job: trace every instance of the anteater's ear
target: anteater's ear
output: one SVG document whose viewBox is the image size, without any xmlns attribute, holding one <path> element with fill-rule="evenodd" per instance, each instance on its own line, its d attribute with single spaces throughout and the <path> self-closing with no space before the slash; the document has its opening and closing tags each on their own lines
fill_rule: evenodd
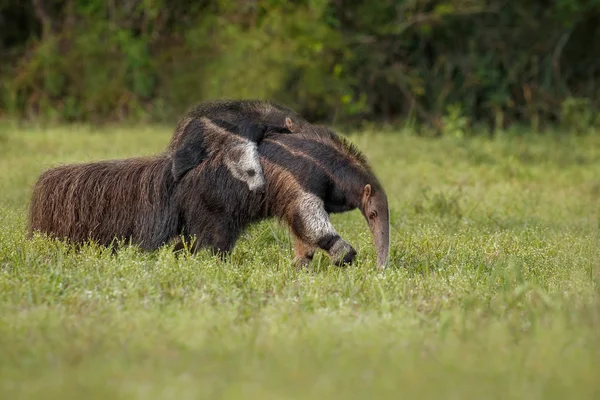
<svg viewBox="0 0 600 400">
<path fill-rule="evenodd" d="M 370 184 L 366 184 L 363 189 L 361 199 L 361 205 L 363 210 L 365 210 L 367 205 L 369 204 L 370 196 L 371 198 L 372 189 Z"/>
<path fill-rule="evenodd" d="M 372 191 L 372 189 L 370 184 L 366 184 L 363 189 L 363 199 L 368 200 L 368 198 L 370 198 Z"/>
<path fill-rule="evenodd" d="M 183 139 L 178 148 L 174 152 L 172 156 L 172 165 L 171 172 L 176 182 L 180 180 L 187 172 L 200 164 L 207 156 L 206 149 L 204 143 L 204 127 L 200 120 L 192 119 L 184 128 L 182 135 Z"/>
<path fill-rule="evenodd" d="M 287 117 L 286 116 L 284 125 L 289 131 L 293 132 L 294 130 L 294 124 L 291 118 Z"/>
</svg>

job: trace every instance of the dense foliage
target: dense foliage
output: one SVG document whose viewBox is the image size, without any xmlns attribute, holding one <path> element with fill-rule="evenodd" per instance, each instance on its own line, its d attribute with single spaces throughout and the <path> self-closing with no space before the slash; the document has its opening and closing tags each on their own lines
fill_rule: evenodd
<svg viewBox="0 0 600 400">
<path fill-rule="evenodd" d="M 200 1 L 132 0 L 116 1 L 0 0 L 0 108 L 6 114 L 62 120 L 108 120 L 128 118 L 158 120 L 173 118 L 195 102 L 214 97 L 254 97 L 274 99 L 288 104 L 308 117 L 330 121 L 349 121 L 359 118 L 388 120 L 403 116 L 435 126 L 449 125 L 460 132 L 479 120 L 494 128 L 516 122 L 531 123 L 535 128 L 546 122 L 563 122 L 573 130 L 585 130 L 599 122 L 595 115 L 600 105 L 600 91 L 595 83 L 600 77 L 600 0 L 405 0 L 365 2 L 342 0 L 308 0 L 293 2 L 278 0 L 236 0 Z"/>
</svg>

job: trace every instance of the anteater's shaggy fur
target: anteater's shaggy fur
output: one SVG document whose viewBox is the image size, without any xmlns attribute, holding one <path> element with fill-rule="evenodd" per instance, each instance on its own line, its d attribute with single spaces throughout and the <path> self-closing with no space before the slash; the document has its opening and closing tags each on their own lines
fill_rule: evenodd
<svg viewBox="0 0 600 400">
<path fill-rule="evenodd" d="M 150 158 L 137 158 L 81 164 L 64 165 L 45 171 L 34 186 L 30 208 L 29 223 L 30 233 L 38 231 L 76 243 L 80 243 L 91 239 L 103 245 L 110 245 L 116 239 L 128 239 L 145 249 L 155 249 L 169 240 L 178 227 L 177 213 L 171 200 L 175 184 L 171 171 L 171 158 L 167 155 Z"/>
<path fill-rule="evenodd" d="M 173 153 L 167 152 L 156 157 L 136 158 L 59 166 L 45 171 L 36 182 L 33 190 L 29 216 L 29 234 L 38 231 L 77 243 L 91 239 L 103 245 L 110 245 L 116 239 L 127 239 L 145 249 L 154 249 L 171 240 L 182 227 L 173 194 L 177 184 L 173 171 Z M 223 166 L 226 175 L 231 175 L 230 165 L 235 164 L 247 165 L 247 162 L 239 162 L 241 158 L 247 157 L 248 140 L 238 135 L 237 127 L 218 121 L 195 119 L 190 124 L 203 131 L 202 158 L 206 158 L 208 167 Z M 249 191 L 242 181 L 235 179 L 239 191 Z M 190 188 L 194 193 L 213 190 L 214 188 Z M 183 168 L 189 168 L 184 164 L 176 164 Z M 251 153 L 252 158 L 257 157 L 257 153 Z M 180 153 L 179 160 L 186 159 Z"/>
</svg>

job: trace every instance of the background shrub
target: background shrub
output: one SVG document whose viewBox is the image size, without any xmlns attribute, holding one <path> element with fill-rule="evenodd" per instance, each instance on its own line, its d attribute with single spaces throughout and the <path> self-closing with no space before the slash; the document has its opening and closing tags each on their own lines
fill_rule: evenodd
<svg viewBox="0 0 600 400">
<path fill-rule="evenodd" d="M 267 1 L 228 0 L 206 1 L 127 0 L 122 2 L 93 0 L 32 0 L 28 2 L 0 0 L 0 113 L 28 118 L 42 117 L 60 121 L 144 119 L 158 121 L 175 119 L 190 105 L 209 98 L 234 97 L 268 98 L 285 103 L 312 119 L 330 122 L 355 122 L 363 119 L 389 121 L 410 116 L 439 130 L 451 122 L 453 134 L 462 135 L 474 122 L 496 129 L 523 122 L 537 129 L 556 122 L 574 126 L 577 131 L 593 129 L 598 124 L 599 91 L 595 83 L 600 77 L 600 0 L 526 0 L 512 3 L 504 0 L 431 0 L 355 2 L 345 0 Z"/>
</svg>

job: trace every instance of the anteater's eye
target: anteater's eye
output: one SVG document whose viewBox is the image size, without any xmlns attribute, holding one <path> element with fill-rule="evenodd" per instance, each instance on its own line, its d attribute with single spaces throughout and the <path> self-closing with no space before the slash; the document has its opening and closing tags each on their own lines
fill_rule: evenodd
<svg viewBox="0 0 600 400">
<path fill-rule="evenodd" d="M 377 217 L 377 211 L 371 211 L 369 214 L 369 219 L 373 219 Z"/>
<path fill-rule="evenodd" d="M 250 177 L 256 176 L 254 175 L 256 174 L 255 170 L 251 169 L 247 169 L 249 170 L 246 170 L 247 175 Z"/>
</svg>

